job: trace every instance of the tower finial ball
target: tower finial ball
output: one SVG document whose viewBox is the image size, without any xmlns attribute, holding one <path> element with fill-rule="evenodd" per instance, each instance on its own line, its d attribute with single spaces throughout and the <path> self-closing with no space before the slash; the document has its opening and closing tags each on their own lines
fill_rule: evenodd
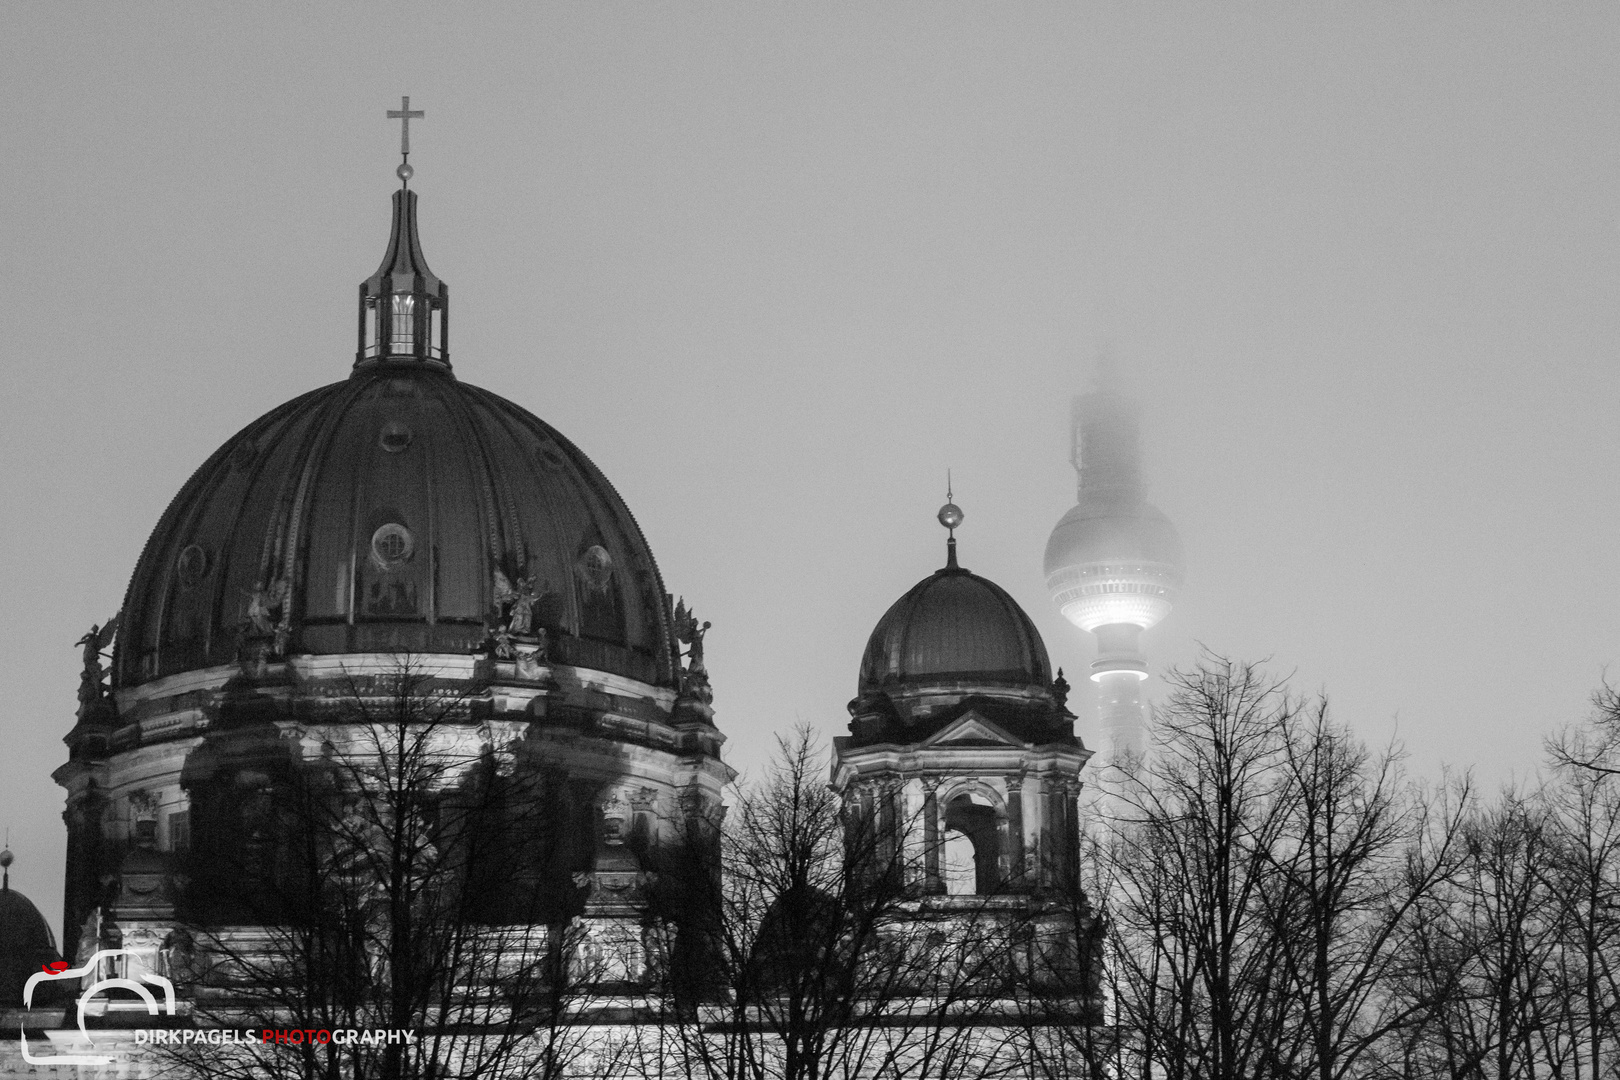
<svg viewBox="0 0 1620 1080">
<path fill-rule="evenodd" d="M 947 502 L 939 511 L 937 516 L 940 524 L 950 530 L 960 527 L 964 519 L 964 512 L 953 503 Z"/>
<path fill-rule="evenodd" d="M 407 163 L 402 163 L 396 170 L 396 175 L 400 178 L 402 182 L 408 182 L 414 174 L 414 169 Z"/>
<path fill-rule="evenodd" d="M 14 861 L 14 854 L 8 849 L 0 850 L 0 868 L 8 868 Z"/>
</svg>

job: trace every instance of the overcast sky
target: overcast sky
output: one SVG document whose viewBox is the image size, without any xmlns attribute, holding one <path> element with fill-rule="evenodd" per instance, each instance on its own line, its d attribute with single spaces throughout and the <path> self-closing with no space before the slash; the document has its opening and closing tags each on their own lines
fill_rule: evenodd
<svg viewBox="0 0 1620 1080">
<path fill-rule="evenodd" d="M 386 242 L 401 93 L 428 114 L 411 130 L 425 252 L 452 290 L 458 376 L 512 398 L 566 433 L 608 474 L 641 522 L 669 585 L 713 624 L 706 652 L 734 764 L 756 769 L 776 733 L 801 720 L 838 732 L 866 636 L 891 601 L 943 562 L 944 533 L 932 518 L 954 470 L 962 561 L 1021 601 L 1070 676 L 1089 664 L 1091 642 L 1058 618 L 1044 593 L 1040 562 L 1048 531 L 1073 501 L 1066 404 L 1106 350 L 1142 401 L 1150 495 L 1185 537 L 1188 583 L 1173 615 L 1144 639 L 1155 667 L 1189 663 L 1201 643 L 1241 659 L 1269 658 L 1374 743 L 1399 733 L 1419 774 L 1470 766 L 1492 783 L 1533 770 L 1545 734 L 1577 718 L 1620 650 L 1618 286 L 1620 282 L 1620 6 L 927 4 L 7 5 L 0 7 L 1 494 L 0 669 L 5 695 L 0 819 L 18 856 L 12 881 L 58 921 L 64 839 L 55 769 L 75 710 L 79 635 L 117 610 L 138 553 L 168 500 L 212 450 L 257 415 L 350 369 L 357 284 L 375 268 Z M 1097 731 L 1089 684 L 1074 678 L 1083 738 Z"/>
</svg>

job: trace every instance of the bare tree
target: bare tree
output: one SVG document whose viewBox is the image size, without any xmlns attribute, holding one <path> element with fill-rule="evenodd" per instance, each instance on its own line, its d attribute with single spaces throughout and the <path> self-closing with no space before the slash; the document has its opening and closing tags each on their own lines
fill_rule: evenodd
<svg viewBox="0 0 1620 1080">
<path fill-rule="evenodd" d="M 1557 768 L 1578 768 L 1602 775 L 1620 776 L 1620 690 L 1606 683 L 1592 697 L 1592 712 L 1584 726 L 1565 729 L 1547 741 L 1547 750 L 1552 764 Z"/>
<path fill-rule="evenodd" d="M 1287 953 L 1268 890 L 1276 884 L 1276 867 L 1289 855 L 1286 832 L 1293 810 L 1284 729 L 1298 708 L 1283 686 L 1255 668 L 1212 657 L 1195 669 L 1170 673 L 1171 695 L 1155 713 L 1151 762 L 1130 769 L 1122 791 L 1128 805 L 1108 850 L 1113 890 L 1107 902 L 1116 970 L 1118 1024 L 1132 1035 L 1132 1072 L 1144 1078 L 1227 1080 L 1282 1074 L 1298 1032 L 1287 1025 Z"/>
<path fill-rule="evenodd" d="M 575 1020 L 603 979 L 578 953 L 578 893 L 570 872 L 588 866 L 593 830 L 566 780 L 475 721 L 464 683 L 444 681 L 408 661 L 395 672 L 351 679 L 342 695 L 294 702 L 293 712 L 266 710 L 254 690 L 186 766 L 196 825 L 179 904 L 189 939 L 171 950 L 171 970 L 189 984 L 200 1020 L 214 1025 L 263 1030 L 412 1032 L 382 1043 L 304 1039 L 293 1045 L 248 1046 L 230 1054 L 176 1050 L 174 1063 L 195 1075 L 216 1077 L 383 1078 L 515 1077 L 545 1080 L 571 1073 L 599 1049 Z"/>
<path fill-rule="evenodd" d="M 1359 1075 L 1364 1058 L 1373 1059 L 1392 1036 L 1421 1020 L 1425 1003 L 1402 999 L 1391 991 L 1416 922 L 1417 908 L 1441 888 L 1457 861 L 1461 824 L 1469 803 L 1466 790 L 1452 803 L 1420 798 L 1403 783 L 1393 747 L 1374 757 L 1348 730 L 1329 719 L 1327 701 L 1320 697 L 1299 710 L 1284 710 L 1280 717 L 1284 764 L 1279 799 L 1287 812 L 1276 854 L 1274 879 L 1261 893 L 1272 910 L 1271 924 L 1280 936 L 1290 1025 L 1304 1036 L 1291 1051 L 1298 1074 L 1333 1080 Z"/>
<path fill-rule="evenodd" d="M 689 839 L 693 851 L 665 853 L 663 879 L 676 903 L 664 908 L 669 943 L 664 1022 L 659 1034 L 681 1075 L 738 1080 L 818 1080 L 835 1077 L 923 1078 L 990 1075 L 1012 1067 L 1013 1029 L 1006 1007 L 1033 924 L 1026 896 L 984 896 L 966 904 L 922 896 L 914 886 L 921 869 L 906 866 L 904 840 L 885 822 L 849 815 L 825 780 L 825 755 L 810 729 L 800 728 L 791 739 L 779 739 L 777 757 L 758 783 L 741 791 L 724 822 L 712 821 Z"/>
<path fill-rule="evenodd" d="M 1558 914 L 1559 958 L 1554 996 L 1559 1020 L 1555 1031 L 1572 1073 L 1595 1078 L 1620 1073 L 1620 775 L 1563 762 L 1542 794 L 1554 854 L 1540 873 L 1555 902 Z"/>
<path fill-rule="evenodd" d="M 1405 1056 L 1409 1075 L 1434 1075 L 1434 1069 L 1455 1077 L 1503 1080 L 1541 1076 L 1556 1025 L 1560 916 L 1543 872 L 1556 856 L 1548 814 L 1538 800 L 1509 790 L 1493 806 L 1471 815 L 1462 828 L 1462 855 L 1447 887 L 1426 902 L 1413 942 L 1412 997 L 1430 1006 L 1427 1022 Z"/>
<path fill-rule="evenodd" d="M 1105 916 L 1111 1024 L 1073 1034 L 1073 1057 L 1089 1062 L 1090 1074 L 1129 1075 L 1177 1080 L 1277 1077 L 1340 1080 L 1376 1073 L 1426 1017 L 1428 999 L 1400 993 L 1412 937 L 1460 857 L 1459 835 L 1468 800 L 1441 802 L 1423 798 L 1402 779 L 1393 747 L 1375 756 L 1329 716 L 1326 699 L 1303 700 L 1258 668 L 1207 655 L 1197 668 L 1170 673 L 1172 692 L 1156 713 L 1153 756 L 1127 767 L 1122 792 L 1129 809 L 1091 851 L 1093 888 Z"/>
</svg>

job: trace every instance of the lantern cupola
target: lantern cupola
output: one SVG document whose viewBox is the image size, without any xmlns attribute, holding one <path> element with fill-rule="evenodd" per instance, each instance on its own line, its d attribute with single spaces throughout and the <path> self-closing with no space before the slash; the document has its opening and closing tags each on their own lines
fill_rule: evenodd
<svg viewBox="0 0 1620 1080">
<path fill-rule="evenodd" d="M 409 109 L 409 98 L 404 98 L 401 110 L 388 112 L 390 117 L 402 119 L 402 162 L 396 172 L 402 187 L 393 194 L 392 230 L 386 253 L 377 271 L 360 286 L 357 370 L 381 363 L 418 364 L 446 370 L 450 368 L 447 340 L 448 322 L 448 287 L 428 269 L 418 233 L 416 210 L 417 196 L 408 186 L 414 171 L 409 164 L 408 120 L 425 115 Z"/>
</svg>

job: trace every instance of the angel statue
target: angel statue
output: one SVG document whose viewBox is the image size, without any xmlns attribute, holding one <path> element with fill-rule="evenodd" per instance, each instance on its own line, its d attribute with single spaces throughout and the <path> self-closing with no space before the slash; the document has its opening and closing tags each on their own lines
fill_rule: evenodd
<svg viewBox="0 0 1620 1080">
<path fill-rule="evenodd" d="M 289 639 L 290 629 L 287 617 L 290 597 L 290 582 L 285 578 L 276 578 L 267 583 L 258 581 L 249 593 L 245 618 L 239 628 L 242 659 L 256 664 L 261 674 L 268 661 L 284 654 Z"/>
<path fill-rule="evenodd" d="M 690 646 L 685 655 L 688 660 L 687 671 L 693 675 L 707 675 L 703 660 L 703 638 L 711 624 L 705 621 L 700 625 L 693 611 L 686 607 L 683 596 L 677 603 L 674 618 L 676 634 L 679 641 Z"/>
<path fill-rule="evenodd" d="M 82 719 L 86 710 L 103 699 L 105 692 L 103 681 L 106 669 L 100 664 L 104 653 L 112 641 L 117 629 L 119 619 L 116 615 L 101 626 L 94 625 L 76 644 L 83 648 L 83 667 L 78 695 L 80 707 L 79 714 Z"/>
<path fill-rule="evenodd" d="M 267 586 L 262 583 L 256 584 L 250 595 L 247 611 L 247 621 L 254 634 L 262 636 L 273 636 L 277 633 L 276 618 L 282 611 L 289 591 L 287 579 L 275 579 Z"/>
<path fill-rule="evenodd" d="M 534 608 L 539 598 L 535 589 L 533 576 L 518 575 L 515 585 L 500 569 L 495 569 L 494 574 L 494 602 L 497 610 L 505 615 L 504 629 L 510 636 L 526 636 L 532 633 Z"/>
</svg>

